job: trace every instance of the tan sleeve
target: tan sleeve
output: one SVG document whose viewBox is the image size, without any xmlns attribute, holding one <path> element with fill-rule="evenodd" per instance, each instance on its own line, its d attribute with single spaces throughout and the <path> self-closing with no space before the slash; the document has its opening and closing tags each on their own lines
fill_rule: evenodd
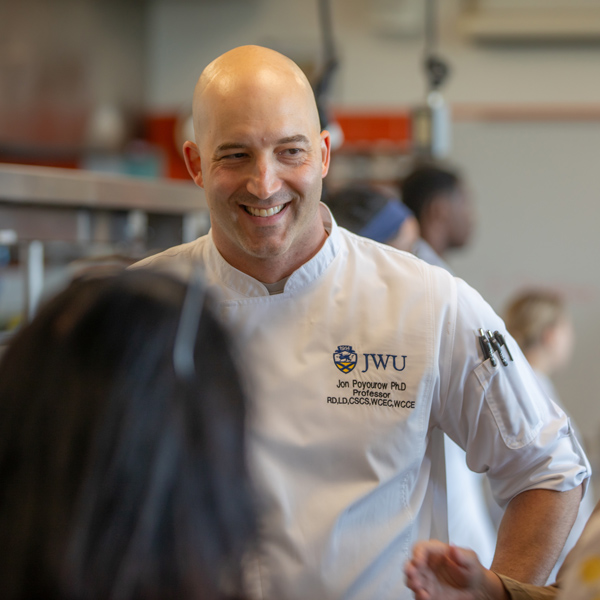
<svg viewBox="0 0 600 600">
<path fill-rule="evenodd" d="M 505 588 L 509 599 L 512 600 L 554 600 L 558 597 L 559 589 L 556 584 L 549 586 L 538 586 L 531 584 L 522 583 L 501 574 L 497 574 Z"/>
</svg>

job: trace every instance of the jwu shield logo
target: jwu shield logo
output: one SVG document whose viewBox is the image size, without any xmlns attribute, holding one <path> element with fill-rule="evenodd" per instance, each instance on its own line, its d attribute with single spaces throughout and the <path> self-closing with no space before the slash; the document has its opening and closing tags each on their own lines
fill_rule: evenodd
<svg viewBox="0 0 600 600">
<path fill-rule="evenodd" d="M 353 350 L 352 346 L 346 345 L 340 345 L 333 354 L 334 363 L 341 372 L 346 373 L 351 372 L 355 367 L 357 363 L 357 353 Z"/>
</svg>

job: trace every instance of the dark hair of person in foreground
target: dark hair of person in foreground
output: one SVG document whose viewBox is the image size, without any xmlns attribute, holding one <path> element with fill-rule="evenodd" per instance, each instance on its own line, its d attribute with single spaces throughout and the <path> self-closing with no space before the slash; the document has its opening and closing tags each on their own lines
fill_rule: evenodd
<svg viewBox="0 0 600 600">
<path fill-rule="evenodd" d="M 241 559 L 254 530 L 254 514 L 244 456 L 244 396 L 229 339 L 204 300 L 196 336 L 192 336 L 194 372 L 183 377 L 173 367 L 174 345 L 188 286 L 173 278 L 141 270 L 76 281 L 42 308 L 34 320 L 14 337 L 0 364 L 0 599 L 5 600 L 208 600 L 240 597 Z"/>
</svg>

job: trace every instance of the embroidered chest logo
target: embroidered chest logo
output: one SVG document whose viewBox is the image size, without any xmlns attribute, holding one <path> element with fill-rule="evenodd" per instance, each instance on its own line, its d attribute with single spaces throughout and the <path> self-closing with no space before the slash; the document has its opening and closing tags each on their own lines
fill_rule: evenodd
<svg viewBox="0 0 600 600">
<path fill-rule="evenodd" d="M 364 358 L 364 369 L 358 369 L 362 373 L 366 373 L 372 367 L 376 370 L 401 372 L 405 370 L 407 356 L 403 355 L 371 353 L 361 354 Z M 358 362 L 358 354 L 351 345 L 340 345 L 333 354 L 333 361 L 337 368 L 344 373 L 347 374 L 354 370 Z"/>
<path fill-rule="evenodd" d="M 338 369 L 344 373 L 349 373 L 356 367 L 357 361 L 357 354 L 350 345 L 340 345 L 333 354 L 334 363 Z"/>
</svg>

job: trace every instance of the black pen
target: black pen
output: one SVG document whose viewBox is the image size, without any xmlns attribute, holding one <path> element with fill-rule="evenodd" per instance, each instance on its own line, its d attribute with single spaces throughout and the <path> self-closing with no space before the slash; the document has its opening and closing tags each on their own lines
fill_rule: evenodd
<svg viewBox="0 0 600 600">
<path fill-rule="evenodd" d="M 501 346 L 504 346 L 510 360 L 514 362 L 514 360 L 510 351 L 510 350 L 507 345 L 503 336 L 499 331 L 495 331 L 494 336 Z"/>
<path fill-rule="evenodd" d="M 493 333 L 488 329 L 487 336 L 493 348 L 497 351 L 502 363 L 505 367 L 508 366 L 508 362 L 503 354 L 501 346 L 497 339 L 495 338 Z"/>
<path fill-rule="evenodd" d="M 479 329 L 480 336 L 479 338 L 480 344 L 484 353 L 484 356 L 490 359 L 492 366 L 497 366 L 497 362 L 494 356 L 493 349 L 490 342 L 483 329 Z"/>
</svg>

